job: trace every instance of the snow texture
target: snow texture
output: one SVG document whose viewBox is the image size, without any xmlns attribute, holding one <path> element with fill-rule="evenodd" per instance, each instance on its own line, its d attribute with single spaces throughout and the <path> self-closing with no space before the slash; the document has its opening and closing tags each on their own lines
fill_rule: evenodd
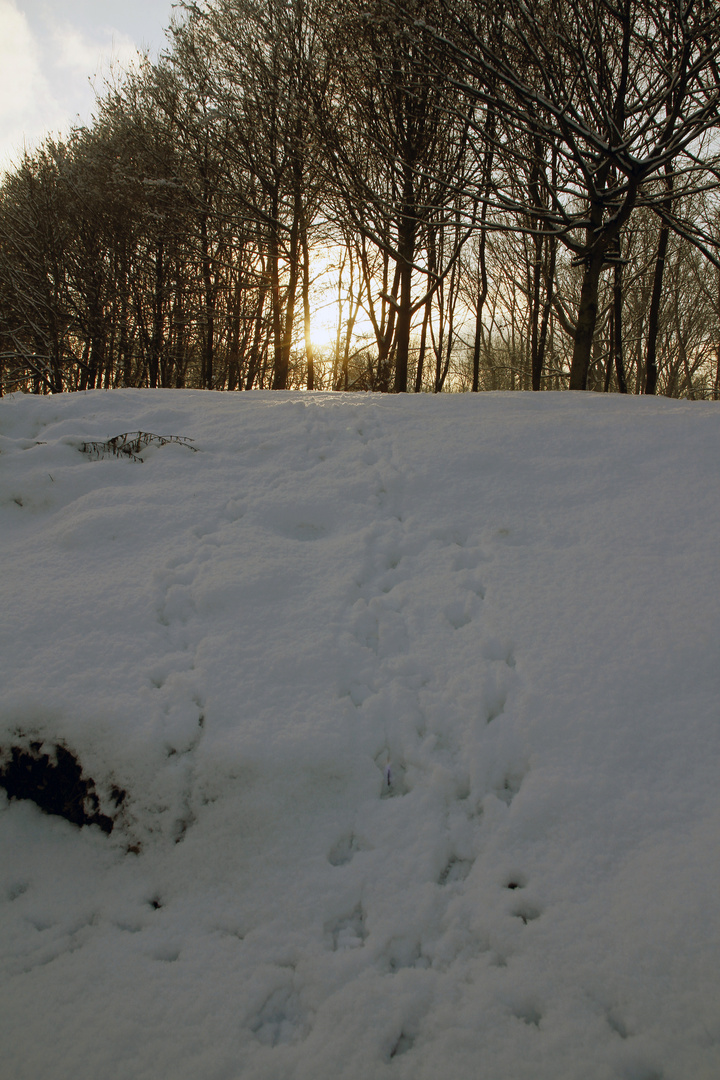
<svg viewBox="0 0 720 1080">
<path fill-rule="evenodd" d="M 564 393 L 403 397 L 122 390 L 42 398 L 16 395 L 0 401 L 0 533 L 3 552 L 0 747 L 60 746 L 76 755 L 115 828 L 79 827 L 0 791 L 0 1075 L 15 1080 L 385 1080 L 715 1080 L 720 1074 L 719 517 L 720 413 L 716 404 Z M 137 459 L 81 451 L 130 431 L 193 441 L 144 444 Z"/>
</svg>

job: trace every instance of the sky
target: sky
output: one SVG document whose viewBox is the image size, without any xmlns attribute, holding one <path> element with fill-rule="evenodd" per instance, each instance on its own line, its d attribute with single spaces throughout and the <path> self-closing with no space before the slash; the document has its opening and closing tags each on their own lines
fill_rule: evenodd
<svg viewBox="0 0 720 1080">
<path fill-rule="evenodd" d="M 89 122 L 94 101 L 93 80 L 99 87 L 112 62 L 130 63 L 138 49 L 156 53 L 165 43 L 164 30 L 170 20 L 172 0 L 0 0 L 0 168 L 6 168 L 18 159 L 24 145 L 32 148 L 48 133 L 66 133 L 74 122 Z"/>
</svg>

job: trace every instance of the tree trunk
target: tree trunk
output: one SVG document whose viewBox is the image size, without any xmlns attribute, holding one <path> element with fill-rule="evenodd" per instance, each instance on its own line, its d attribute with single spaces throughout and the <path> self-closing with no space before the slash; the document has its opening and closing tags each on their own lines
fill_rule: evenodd
<svg viewBox="0 0 720 1080">
<path fill-rule="evenodd" d="M 212 263 L 208 230 L 208 215 L 203 214 L 200 221 L 201 241 L 202 268 L 204 291 L 205 323 L 205 332 L 203 346 L 201 382 L 205 389 L 212 389 L 213 380 L 214 350 L 215 298 L 215 294 L 212 283 Z"/>
<path fill-rule="evenodd" d="M 648 332 L 646 362 L 646 375 L 644 391 L 646 395 L 656 395 L 658 378 L 657 359 L 657 342 L 664 270 L 669 237 L 669 228 L 663 224 L 660 229 L 657 254 L 656 258 L 652 293 L 648 319 Z"/>
<path fill-rule="evenodd" d="M 153 325 L 148 362 L 150 387 L 157 388 L 158 384 L 160 361 L 164 323 L 164 306 L 163 299 L 165 270 L 163 244 L 159 243 L 157 248 L 155 264 L 155 285 L 153 301 Z"/>
<path fill-rule="evenodd" d="M 557 237 L 548 237 L 549 250 L 549 265 L 547 269 L 545 302 L 544 303 L 538 343 L 537 360 L 537 386 L 533 383 L 533 389 L 541 390 L 542 375 L 547 344 L 549 321 L 553 298 L 557 243 Z"/>
<path fill-rule="evenodd" d="M 409 345 L 412 311 L 412 274 L 415 244 L 416 224 L 413 178 L 407 165 L 403 194 L 403 211 L 399 227 L 400 302 L 397 317 L 397 344 L 394 393 L 406 393 L 408 384 L 408 369 Z"/>
<path fill-rule="evenodd" d="M 483 224 L 480 236 L 478 258 L 478 262 L 480 273 L 480 287 L 477 298 L 472 368 L 472 392 L 479 392 L 480 355 L 483 332 L 483 326 L 482 319 L 484 307 L 487 298 L 488 288 L 486 257 L 486 230 Z"/>
<path fill-rule="evenodd" d="M 592 349 L 597 319 L 600 276 L 604 261 L 604 252 L 595 250 L 589 257 L 585 266 L 575 332 L 573 355 L 571 364 L 569 390 L 585 390 L 587 386 L 587 378 L 592 356 Z"/>
<path fill-rule="evenodd" d="M 307 229 L 304 213 L 301 209 L 300 230 L 300 239 L 303 265 L 302 280 L 302 292 L 304 323 L 304 335 L 307 366 L 307 387 L 308 391 L 314 390 L 314 353 L 311 336 L 311 318 L 309 292 L 310 284 L 310 262 Z"/>
<path fill-rule="evenodd" d="M 245 390 L 252 389 L 260 367 L 261 357 L 261 342 L 263 327 L 263 315 L 266 296 L 270 283 L 265 275 L 258 291 L 257 304 L 253 337 L 245 383 Z"/>
<path fill-rule="evenodd" d="M 240 348 L 240 318 L 241 296 L 240 280 L 238 276 L 234 292 L 232 311 L 232 327 L 230 344 L 228 356 L 227 387 L 228 391 L 234 391 L 238 387 L 240 380 L 239 362 Z"/>
<path fill-rule="evenodd" d="M 396 358 L 395 377 L 393 389 L 395 393 L 407 393 L 408 373 L 409 341 L 411 322 L 411 306 L 412 264 L 404 257 L 401 262 L 400 275 L 400 302 L 397 314 Z"/>
<path fill-rule="evenodd" d="M 623 300 L 622 273 L 622 265 L 619 261 L 615 266 L 614 271 L 613 296 L 613 351 L 619 392 L 624 394 L 628 392 L 624 366 L 623 347 L 623 322 L 622 318 Z"/>
<path fill-rule="evenodd" d="M 280 253 L 278 213 L 278 200 L 273 198 L 271 231 L 269 247 L 269 266 L 271 286 L 272 321 L 274 357 L 272 390 L 285 390 L 287 386 L 288 374 L 288 368 L 283 343 L 281 302 L 280 281 Z"/>
<path fill-rule="evenodd" d="M 432 295 L 429 295 L 426 299 L 422 325 L 415 384 L 415 392 L 419 394 L 422 390 L 422 384 L 424 361 L 426 346 L 428 321 L 431 313 Z"/>
</svg>

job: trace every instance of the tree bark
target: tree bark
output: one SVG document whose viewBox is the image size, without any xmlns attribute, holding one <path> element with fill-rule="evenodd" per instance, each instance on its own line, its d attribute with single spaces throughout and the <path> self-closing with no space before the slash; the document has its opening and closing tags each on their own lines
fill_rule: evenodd
<svg viewBox="0 0 720 1080">
<path fill-rule="evenodd" d="M 304 336 L 307 366 L 307 391 L 314 391 L 314 353 L 311 335 L 311 317 L 309 292 L 310 286 L 310 261 L 306 222 L 304 210 L 300 210 L 300 241 L 302 257 L 302 293 L 304 324 Z"/>
<path fill-rule="evenodd" d="M 619 261 L 615 266 L 614 271 L 613 296 L 613 346 L 614 360 L 619 392 L 624 394 L 628 392 L 624 366 L 623 345 L 623 297 L 622 274 L 622 265 Z"/>
<path fill-rule="evenodd" d="M 586 390 L 587 380 L 592 354 L 592 348 L 597 318 L 600 275 L 604 264 L 604 255 L 602 251 L 595 251 L 589 257 L 585 265 L 576 325 L 569 386 L 569 390 Z"/>
<path fill-rule="evenodd" d="M 400 303 L 397 316 L 395 381 L 393 389 L 395 393 L 406 393 L 408 384 L 408 370 L 409 344 L 412 310 L 412 275 L 415 243 L 416 223 L 412 174 L 408 166 L 404 182 L 403 212 L 399 226 Z"/>
<path fill-rule="evenodd" d="M 645 395 L 654 395 L 657 391 L 658 374 L 657 363 L 657 341 L 664 272 L 669 238 L 669 228 L 664 222 L 660 228 L 656 258 L 650 307 L 648 318 L 648 332 L 646 362 L 646 374 L 644 391 Z M 669 162 L 666 168 L 666 185 L 668 192 L 668 198 L 665 204 L 668 211 L 671 206 L 671 196 L 673 188 L 673 179 Z"/>
</svg>

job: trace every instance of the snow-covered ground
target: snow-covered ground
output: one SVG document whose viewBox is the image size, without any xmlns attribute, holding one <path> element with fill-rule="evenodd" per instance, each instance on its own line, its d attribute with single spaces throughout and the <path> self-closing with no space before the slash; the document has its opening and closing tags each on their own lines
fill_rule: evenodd
<svg viewBox="0 0 720 1080">
<path fill-rule="evenodd" d="M 0 746 L 61 745 L 76 754 L 116 827 L 78 827 L 0 792 L 0 1075 L 10 1080 L 715 1080 L 720 1074 L 720 600 L 720 411 L 717 404 L 564 393 L 400 397 L 128 390 L 45 398 L 13 396 L 0 401 L 1 685 Z M 150 445 L 139 460 L 89 457 L 79 446 L 135 430 L 188 437 L 193 444 Z M 109 795 L 113 787 L 128 793 L 120 811 Z"/>
</svg>

